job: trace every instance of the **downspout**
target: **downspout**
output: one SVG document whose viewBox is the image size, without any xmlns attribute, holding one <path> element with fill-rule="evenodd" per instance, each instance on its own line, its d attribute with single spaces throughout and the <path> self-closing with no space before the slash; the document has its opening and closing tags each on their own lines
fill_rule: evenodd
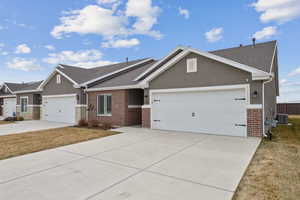
<svg viewBox="0 0 300 200">
<path fill-rule="evenodd" d="M 272 80 L 273 82 L 273 76 L 271 76 L 269 80 L 265 81 L 263 81 L 263 85 L 262 89 L 263 95 L 263 104 L 262 102 L 263 106 L 263 135 L 264 137 L 268 137 L 268 136 L 265 132 L 265 84 L 270 83 Z"/>
<path fill-rule="evenodd" d="M 89 112 L 89 106 L 88 97 L 87 88 L 88 88 L 86 84 L 85 87 L 85 91 L 84 89 L 86 96 L 86 106 L 87 104 L 86 111 L 86 119 L 88 122 Z"/>
</svg>

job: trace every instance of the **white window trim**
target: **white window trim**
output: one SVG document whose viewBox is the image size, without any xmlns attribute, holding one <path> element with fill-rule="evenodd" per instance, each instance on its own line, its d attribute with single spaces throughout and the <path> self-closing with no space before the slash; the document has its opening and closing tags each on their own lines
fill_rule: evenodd
<svg viewBox="0 0 300 200">
<path fill-rule="evenodd" d="M 27 113 L 28 111 L 29 100 L 28 96 L 21 96 L 20 99 L 20 109 L 21 113 Z M 22 99 L 26 99 L 27 100 L 26 111 L 22 111 Z"/>
<path fill-rule="evenodd" d="M 112 116 L 112 111 L 111 109 L 111 113 L 107 113 L 101 114 L 99 112 L 99 97 L 101 96 L 105 96 L 103 97 L 107 96 L 111 96 L 111 101 L 112 99 L 112 94 L 106 93 L 105 94 L 101 94 L 97 95 L 97 104 L 96 102 L 97 106 L 97 116 L 110 116 L 108 117 Z M 106 102 L 106 110 L 105 107 L 105 102 L 104 105 L 104 112 L 107 111 L 107 100 Z"/>
<path fill-rule="evenodd" d="M 61 84 L 61 75 L 60 74 L 56 74 L 56 84 Z"/>
</svg>

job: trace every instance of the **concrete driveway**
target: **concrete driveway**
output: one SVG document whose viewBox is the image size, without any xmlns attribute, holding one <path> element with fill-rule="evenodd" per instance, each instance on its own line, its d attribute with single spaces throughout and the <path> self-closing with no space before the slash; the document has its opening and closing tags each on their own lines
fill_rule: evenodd
<svg viewBox="0 0 300 200">
<path fill-rule="evenodd" d="M 13 123 L 12 124 L 0 125 L 0 135 L 4 135 L 22 133 L 32 131 L 46 130 L 47 129 L 60 128 L 64 127 L 71 126 L 71 124 L 63 123 L 52 122 L 36 120 L 31 120 L 33 121 L 21 121 Z"/>
<path fill-rule="evenodd" d="M 36 200 L 64 199 L 83 200 L 89 199 L 96 200 L 181 200 L 185 199 L 192 200 L 207 199 L 230 200 L 246 168 L 255 152 L 260 140 L 256 138 L 243 138 L 160 131 L 152 131 L 147 129 L 131 128 L 121 128 L 122 134 L 63 147 L 5 160 L 0 161 L 0 199 L 21 200 L 25 199 Z"/>
</svg>

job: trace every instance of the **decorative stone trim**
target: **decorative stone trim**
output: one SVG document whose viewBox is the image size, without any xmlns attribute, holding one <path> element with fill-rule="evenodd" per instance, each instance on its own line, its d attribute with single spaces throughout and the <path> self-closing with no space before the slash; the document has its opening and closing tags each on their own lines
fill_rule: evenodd
<svg viewBox="0 0 300 200">
<path fill-rule="evenodd" d="M 145 107 L 143 105 L 142 112 L 142 127 L 146 128 L 150 128 L 151 126 L 150 122 L 151 118 L 151 108 Z"/>
<path fill-rule="evenodd" d="M 262 137 L 263 135 L 263 118 L 262 120 L 263 112 L 262 114 L 263 110 L 261 109 L 247 109 L 247 135 L 250 137 Z"/>
</svg>

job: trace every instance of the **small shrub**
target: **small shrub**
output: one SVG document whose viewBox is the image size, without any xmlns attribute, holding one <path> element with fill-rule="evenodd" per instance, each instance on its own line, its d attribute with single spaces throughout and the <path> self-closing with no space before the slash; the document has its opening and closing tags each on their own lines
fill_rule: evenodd
<svg viewBox="0 0 300 200">
<path fill-rule="evenodd" d="M 108 130 L 112 128 L 112 124 L 110 123 L 103 123 L 101 127 L 103 128 L 101 129 Z"/>
<path fill-rule="evenodd" d="M 88 122 L 86 120 L 82 119 L 80 121 L 79 119 L 78 126 L 83 127 L 88 126 Z"/>
<path fill-rule="evenodd" d="M 90 127 L 95 127 L 93 128 L 99 127 L 99 121 L 95 120 L 90 120 L 88 123 L 89 128 Z"/>
<path fill-rule="evenodd" d="M 24 121 L 24 117 L 20 116 L 18 118 L 17 116 L 17 121 Z"/>
<path fill-rule="evenodd" d="M 8 117 L 3 120 L 5 121 L 9 121 L 10 122 L 17 121 L 17 117 Z"/>
</svg>

